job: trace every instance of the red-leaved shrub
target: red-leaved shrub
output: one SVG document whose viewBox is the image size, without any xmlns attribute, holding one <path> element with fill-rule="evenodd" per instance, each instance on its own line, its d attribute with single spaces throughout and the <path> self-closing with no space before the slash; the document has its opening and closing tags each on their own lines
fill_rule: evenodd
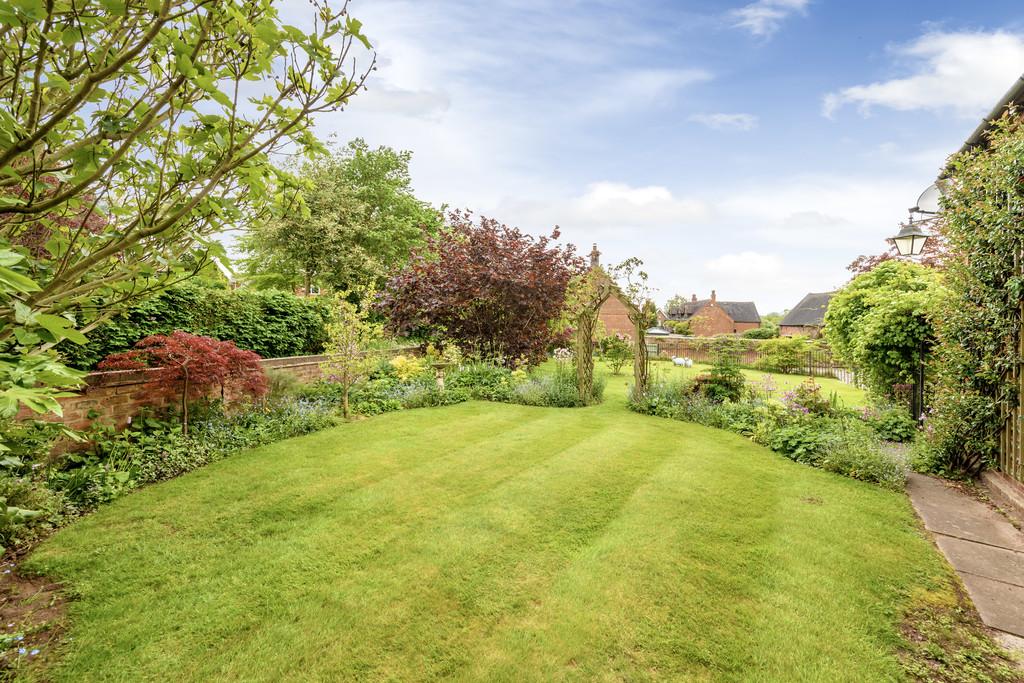
<svg viewBox="0 0 1024 683">
<path fill-rule="evenodd" d="M 133 349 L 109 355 L 97 365 L 99 370 L 126 370 L 157 369 L 147 387 L 164 396 L 181 398 L 184 429 L 187 433 L 188 415 L 188 402 L 207 397 L 218 388 L 221 397 L 241 395 L 257 398 L 267 394 L 268 382 L 258 354 L 237 348 L 233 342 L 217 340 L 209 337 L 176 331 L 169 335 L 153 335 L 140 340 Z"/>
</svg>

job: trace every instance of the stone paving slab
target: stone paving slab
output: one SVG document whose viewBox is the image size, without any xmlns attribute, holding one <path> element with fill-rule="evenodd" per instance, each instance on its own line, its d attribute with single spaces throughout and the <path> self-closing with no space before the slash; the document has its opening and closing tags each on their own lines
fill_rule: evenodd
<svg viewBox="0 0 1024 683">
<path fill-rule="evenodd" d="M 1024 587 L 1012 585 L 964 572 L 959 572 L 962 580 L 984 623 L 989 626 L 1019 636 L 1024 635 Z"/>
<path fill-rule="evenodd" d="M 1024 553 L 947 536 L 938 535 L 936 539 L 938 545 L 954 567 L 961 571 L 983 576 L 1009 584 L 1024 588 Z"/>
<path fill-rule="evenodd" d="M 958 573 L 985 624 L 991 627 L 1024 638 L 1024 535 L 993 508 L 946 485 L 940 480 L 914 473 L 908 476 L 907 490 L 913 506 L 924 522 L 926 529 L 934 535 L 938 546 Z"/>
<path fill-rule="evenodd" d="M 912 472 L 908 477 L 907 489 L 915 508 L 924 521 L 926 528 L 932 532 L 1024 552 L 1024 535 L 1016 529 L 1001 515 L 990 507 L 947 486 L 937 479 Z"/>
</svg>

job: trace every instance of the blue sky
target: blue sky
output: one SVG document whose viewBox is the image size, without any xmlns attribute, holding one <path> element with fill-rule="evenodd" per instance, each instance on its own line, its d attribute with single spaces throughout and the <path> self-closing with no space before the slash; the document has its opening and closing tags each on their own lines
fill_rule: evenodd
<svg viewBox="0 0 1024 683">
<path fill-rule="evenodd" d="M 418 194 L 433 203 L 470 208 L 539 235 L 555 225 L 585 253 L 597 241 L 606 262 L 636 256 L 644 260 L 660 304 L 675 293 L 707 295 L 713 287 L 723 299 L 755 300 L 762 313 L 791 307 L 807 292 L 839 287 L 848 277 L 845 267 L 857 254 L 878 252 L 942 164 L 1024 69 L 1024 10 L 1018 2 L 790 0 L 647 2 L 504 0 L 357 0 L 350 6 L 377 50 L 380 68 L 347 111 L 318 120 L 318 132 L 413 150 L 413 181 Z"/>
</svg>

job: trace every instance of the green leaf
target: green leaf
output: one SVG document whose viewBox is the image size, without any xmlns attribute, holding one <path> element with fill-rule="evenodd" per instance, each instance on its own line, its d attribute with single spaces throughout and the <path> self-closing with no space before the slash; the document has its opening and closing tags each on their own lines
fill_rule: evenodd
<svg viewBox="0 0 1024 683">
<path fill-rule="evenodd" d="M 15 291 L 26 293 L 40 291 L 41 287 L 30 278 L 0 265 L 0 285 L 3 285 Z"/>
<path fill-rule="evenodd" d="M 66 339 L 82 346 L 87 343 L 86 337 L 72 327 L 72 323 L 65 318 L 59 316 L 47 314 L 40 314 L 36 316 L 36 322 L 42 327 L 52 334 L 57 340 Z"/>
</svg>

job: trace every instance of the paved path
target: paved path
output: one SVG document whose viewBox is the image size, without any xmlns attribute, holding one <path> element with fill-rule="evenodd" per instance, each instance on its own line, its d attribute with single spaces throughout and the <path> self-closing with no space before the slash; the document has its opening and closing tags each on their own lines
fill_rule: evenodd
<svg viewBox="0 0 1024 683">
<path fill-rule="evenodd" d="M 940 480 L 911 472 L 908 479 L 907 489 L 913 504 L 928 530 L 934 534 L 939 547 L 960 576 L 986 625 L 1024 639 L 1024 535 L 991 507 L 947 486 Z"/>
</svg>

